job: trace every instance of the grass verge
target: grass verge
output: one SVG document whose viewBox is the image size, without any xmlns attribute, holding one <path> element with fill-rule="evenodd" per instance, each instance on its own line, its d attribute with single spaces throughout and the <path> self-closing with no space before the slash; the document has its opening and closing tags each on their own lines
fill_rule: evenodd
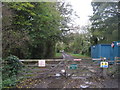
<svg viewBox="0 0 120 90">
<path fill-rule="evenodd" d="M 62 58 L 62 53 L 56 53 L 54 58 L 59 58 L 57 59 Z"/>
<path fill-rule="evenodd" d="M 75 58 L 91 58 L 89 56 L 85 55 L 78 54 L 68 53 L 70 55 L 74 57 Z"/>
</svg>

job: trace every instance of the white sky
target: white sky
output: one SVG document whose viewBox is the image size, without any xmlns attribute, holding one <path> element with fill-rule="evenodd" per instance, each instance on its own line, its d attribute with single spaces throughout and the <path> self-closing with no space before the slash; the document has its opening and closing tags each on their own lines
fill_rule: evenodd
<svg viewBox="0 0 120 90">
<path fill-rule="evenodd" d="M 73 10 L 77 12 L 76 13 L 80 18 L 75 20 L 76 24 L 82 26 L 88 24 L 89 17 L 88 16 L 92 15 L 93 11 L 92 9 L 91 2 L 93 0 L 65 0 L 65 1 L 70 3 L 73 7 L 71 8 L 75 9 Z"/>
</svg>

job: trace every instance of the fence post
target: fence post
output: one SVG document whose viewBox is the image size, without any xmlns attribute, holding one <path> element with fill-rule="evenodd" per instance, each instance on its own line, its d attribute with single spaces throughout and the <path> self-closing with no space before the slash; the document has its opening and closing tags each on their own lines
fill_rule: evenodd
<svg viewBox="0 0 120 90">
<path fill-rule="evenodd" d="M 107 73 L 107 67 L 105 68 L 106 67 L 102 67 L 102 75 L 104 78 L 108 78 Z M 106 62 L 106 58 L 104 58 L 100 60 L 102 61 L 100 62 Z"/>
</svg>

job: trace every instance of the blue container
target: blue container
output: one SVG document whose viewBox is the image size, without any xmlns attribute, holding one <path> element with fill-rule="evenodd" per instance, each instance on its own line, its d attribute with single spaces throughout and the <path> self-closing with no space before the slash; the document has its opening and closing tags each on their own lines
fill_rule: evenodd
<svg viewBox="0 0 120 90">
<path fill-rule="evenodd" d="M 118 42 L 113 42 L 113 44 L 98 44 L 94 46 L 91 46 L 91 56 L 93 59 L 97 59 L 96 60 L 101 58 L 104 57 L 108 60 L 110 61 L 114 61 L 115 59 L 115 57 L 120 57 L 120 41 L 116 41 Z"/>
<path fill-rule="evenodd" d="M 98 44 L 94 46 L 91 46 L 91 56 L 92 58 L 97 59 L 104 57 L 107 59 L 110 59 L 111 55 L 110 57 L 111 52 L 110 54 L 111 49 L 111 45 L 109 44 Z"/>
<path fill-rule="evenodd" d="M 116 42 L 113 42 L 114 46 L 115 47 L 111 47 L 111 60 L 115 60 L 115 57 L 120 57 L 120 41 Z"/>
</svg>

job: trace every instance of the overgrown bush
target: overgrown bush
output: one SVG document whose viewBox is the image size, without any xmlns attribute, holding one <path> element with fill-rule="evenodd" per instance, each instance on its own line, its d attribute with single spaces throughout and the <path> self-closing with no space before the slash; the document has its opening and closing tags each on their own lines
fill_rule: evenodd
<svg viewBox="0 0 120 90">
<path fill-rule="evenodd" d="M 3 88 L 10 87 L 16 85 L 17 79 L 15 77 L 11 77 L 9 78 L 5 78 L 7 79 L 3 80 L 2 85 Z"/>
<path fill-rule="evenodd" d="M 3 87 L 6 87 L 15 85 L 16 79 L 17 81 L 16 77 L 18 73 L 22 68 L 22 64 L 20 63 L 19 58 L 13 55 L 12 55 L 10 56 L 9 56 L 4 60 L 3 61 L 2 75 L 2 77 L 3 83 L 2 81 Z"/>
</svg>

